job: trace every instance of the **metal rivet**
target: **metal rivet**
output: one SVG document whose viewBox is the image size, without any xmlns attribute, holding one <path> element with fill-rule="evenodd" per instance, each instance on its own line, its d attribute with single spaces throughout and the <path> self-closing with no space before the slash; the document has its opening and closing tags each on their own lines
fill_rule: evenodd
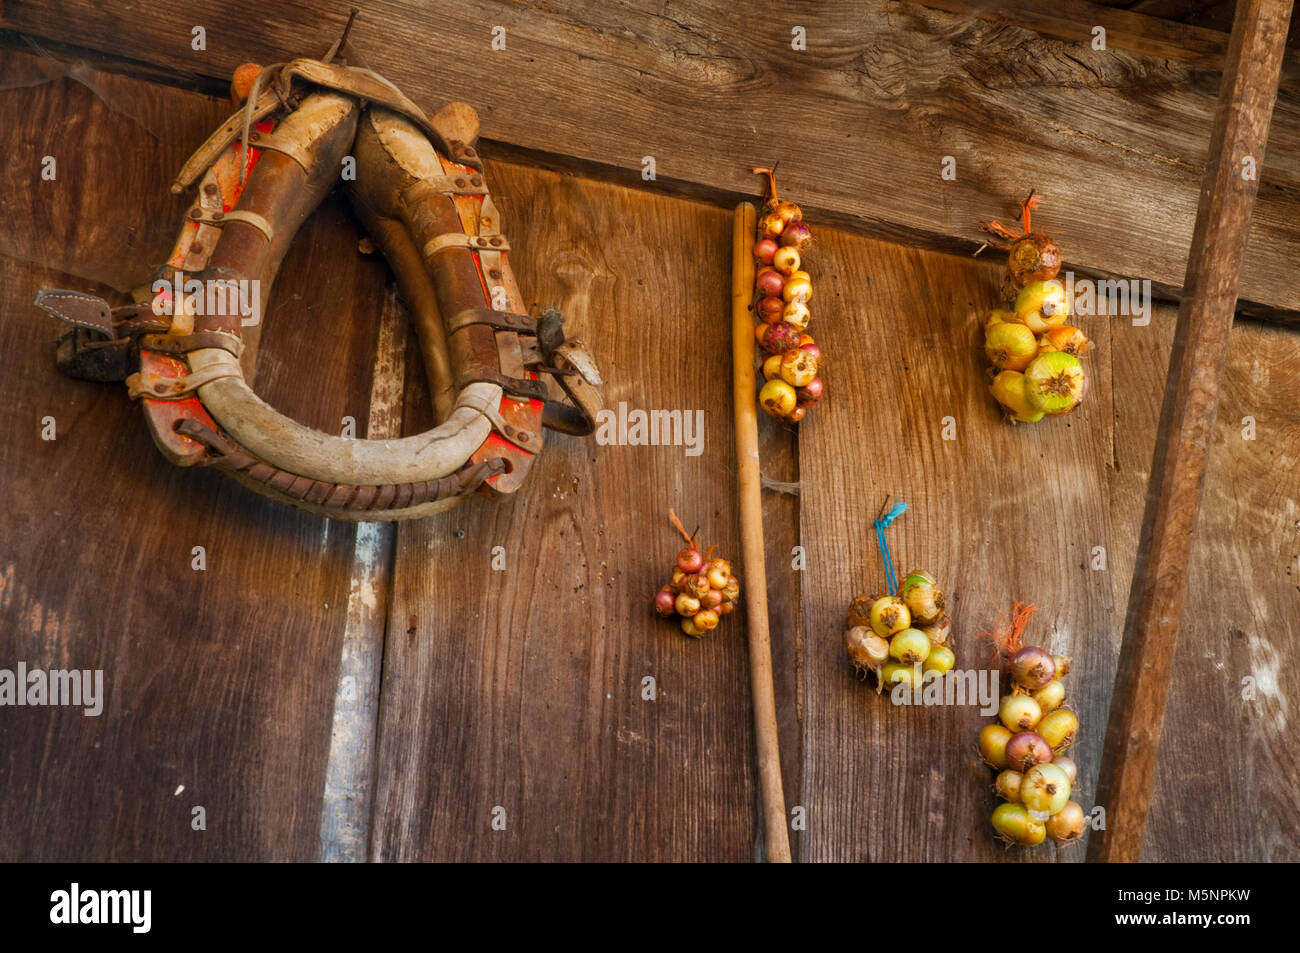
<svg viewBox="0 0 1300 953">
<path fill-rule="evenodd" d="M 481 186 L 483 181 L 481 177 L 476 175 L 471 178 L 471 183 L 475 186 Z"/>
<path fill-rule="evenodd" d="M 501 274 L 500 270 L 496 268 L 489 269 L 489 275 L 491 278 L 499 280 L 501 278 Z"/>
<path fill-rule="evenodd" d="M 467 185 L 467 181 L 464 177 L 460 177 L 455 179 L 455 183 L 458 188 L 465 188 Z"/>
<path fill-rule="evenodd" d="M 504 427 L 504 432 L 506 436 L 514 436 L 514 429 L 508 425 Z"/>
<path fill-rule="evenodd" d="M 212 213 L 212 218 L 215 220 L 221 220 L 224 216 L 224 211 L 218 210 Z"/>
<path fill-rule="evenodd" d="M 204 250 L 202 244 L 195 242 L 190 245 L 189 252 L 192 254 L 201 254 Z"/>
<path fill-rule="evenodd" d="M 524 443 L 528 442 L 529 438 L 528 432 L 522 430 L 518 432 L 517 438 L 520 442 Z"/>
<path fill-rule="evenodd" d="M 214 183 L 209 183 L 204 186 L 204 190 L 206 194 L 210 195 L 214 195 L 219 191 L 218 186 Z"/>
<path fill-rule="evenodd" d="M 167 393 L 169 389 L 168 384 L 160 383 L 155 385 L 153 389 L 155 393 L 159 394 L 163 394 Z"/>
<path fill-rule="evenodd" d="M 198 208 L 191 208 L 188 213 L 189 218 L 195 220 L 199 219 L 202 214 L 201 210 Z"/>
<path fill-rule="evenodd" d="M 501 239 L 496 237 L 490 239 L 490 244 L 493 246 L 499 246 L 501 243 Z"/>
<path fill-rule="evenodd" d="M 505 314 L 505 322 L 510 325 L 515 325 L 515 317 L 510 314 Z"/>
</svg>

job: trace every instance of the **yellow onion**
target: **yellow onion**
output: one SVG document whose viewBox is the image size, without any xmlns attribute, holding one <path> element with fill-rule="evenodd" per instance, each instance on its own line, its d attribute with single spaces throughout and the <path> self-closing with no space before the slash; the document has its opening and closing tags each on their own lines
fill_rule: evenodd
<svg viewBox="0 0 1300 953">
<path fill-rule="evenodd" d="M 1023 287 L 1016 298 L 1014 309 L 1018 321 L 1024 324 L 1037 335 L 1064 324 L 1070 313 L 1070 303 L 1067 299 L 1063 283 L 1055 278 L 1043 281 L 1033 281 Z"/>
<path fill-rule="evenodd" d="M 1078 732 L 1079 722 L 1075 713 L 1067 709 L 1058 709 L 1044 716 L 1035 729 L 1047 742 L 1054 752 L 1059 754 L 1070 748 Z"/>
<path fill-rule="evenodd" d="M 1077 802 L 1068 801 L 1064 807 L 1057 813 L 1051 816 L 1045 823 L 1047 835 L 1054 841 L 1064 843 L 1076 840 L 1082 837 L 1086 824 L 1086 817 L 1081 806 Z"/>
<path fill-rule="evenodd" d="M 1006 801 L 1015 803 L 1020 801 L 1020 792 L 1023 776 L 1020 772 L 1010 769 L 1000 771 L 995 780 L 995 792 Z"/>
<path fill-rule="evenodd" d="M 703 630 L 699 629 L 692 618 L 688 617 L 681 620 L 681 627 L 683 632 L 689 636 L 696 638 L 700 637 L 704 634 Z"/>
<path fill-rule="evenodd" d="M 1046 836 L 1046 829 L 1043 823 L 1032 816 L 1024 805 L 1006 802 L 996 806 L 992 816 L 993 827 L 1002 838 L 1009 843 L 1025 846 L 1035 846 L 1043 842 Z"/>
<path fill-rule="evenodd" d="M 760 403 L 768 413 L 778 417 L 788 416 L 797 406 L 797 394 L 795 388 L 783 379 L 778 378 L 767 381 L 760 391 L 759 397 Z"/>
<path fill-rule="evenodd" d="M 978 745 L 981 757 L 990 767 L 1000 771 L 1008 767 L 1008 757 L 1007 746 L 1013 736 L 1011 731 L 1000 724 L 989 724 L 980 730 Z"/>
<path fill-rule="evenodd" d="M 706 632 L 716 627 L 719 622 L 719 616 L 716 611 L 709 609 L 702 609 L 693 618 L 695 626 L 702 631 Z"/>
<path fill-rule="evenodd" d="M 846 625 L 850 628 L 861 626 L 871 627 L 870 609 L 878 597 L 865 595 L 859 595 L 852 600 L 846 612 Z"/>
<path fill-rule="evenodd" d="M 927 572 L 916 570 L 906 576 L 899 592 L 899 596 L 908 607 L 913 624 L 927 625 L 936 621 L 942 613 L 945 602 L 944 595 L 937 585 L 935 578 Z"/>
<path fill-rule="evenodd" d="M 1036 765 L 1024 773 L 1020 793 L 1021 801 L 1028 809 L 1038 815 L 1049 816 L 1062 810 L 1069 801 L 1071 786 L 1068 778 L 1062 769 L 1050 763 Z"/>
<path fill-rule="evenodd" d="M 781 247 L 774 253 L 772 264 L 781 274 L 788 276 L 800 269 L 800 256 L 798 250 L 792 247 Z"/>
<path fill-rule="evenodd" d="M 803 300 L 795 300 L 784 304 L 780 318 L 801 331 L 807 327 L 811 317 L 809 308 Z"/>
<path fill-rule="evenodd" d="M 911 622 L 910 612 L 904 602 L 893 596 L 885 596 L 876 600 L 870 610 L 870 624 L 875 633 L 884 637 L 891 636 L 909 627 Z"/>
<path fill-rule="evenodd" d="M 1042 717 L 1041 710 L 1037 703 L 1029 695 L 1012 693 L 1003 697 L 999 707 L 999 719 L 1010 731 L 1025 732 L 1034 729 Z"/>
<path fill-rule="evenodd" d="M 801 348 L 794 348 L 783 353 L 781 361 L 780 375 L 785 382 L 796 388 L 807 386 L 817 375 L 817 361 L 810 353 Z"/>
<path fill-rule="evenodd" d="M 923 672 L 933 671 L 942 674 L 952 670 L 955 665 L 955 653 L 948 646 L 933 646 L 923 665 Z"/>
<path fill-rule="evenodd" d="M 856 626 L 847 630 L 845 637 L 846 652 L 855 669 L 860 672 L 880 670 L 889 659 L 889 643 L 864 626 Z"/>
<path fill-rule="evenodd" d="M 931 650 L 931 645 L 929 640 L 923 632 L 914 628 L 908 628 L 894 635 L 890 642 L 889 654 L 892 658 L 901 663 L 909 666 L 925 662 L 929 657 Z"/>
<path fill-rule="evenodd" d="M 792 276 L 785 284 L 782 290 L 782 296 L 787 303 L 795 300 L 806 302 L 812 298 L 812 288 L 811 281 L 805 277 L 796 277 Z"/>
<path fill-rule="evenodd" d="M 938 646 L 946 646 L 951 637 L 952 625 L 951 617 L 947 613 L 943 613 L 932 623 L 920 626 L 926 633 L 933 645 Z"/>
<path fill-rule="evenodd" d="M 1037 702 L 1044 713 L 1048 713 L 1058 708 L 1064 702 L 1066 693 L 1063 683 L 1058 679 L 1054 679 L 1032 693 L 1031 697 Z"/>
<path fill-rule="evenodd" d="M 1040 354 L 1033 359 L 1025 370 L 1025 396 L 1032 409 L 1055 415 L 1065 413 L 1074 408 L 1084 396 L 1085 376 L 1079 359 L 1070 353 L 1052 351 Z"/>
<path fill-rule="evenodd" d="M 908 685 L 913 690 L 920 687 L 917 673 L 913 666 L 895 661 L 891 661 L 882 668 L 880 675 L 882 683 L 885 687 L 891 687 L 896 684 L 900 683 Z"/>
<path fill-rule="evenodd" d="M 770 355 L 764 359 L 762 367 L 762 373 L 765 381 L 769 381 L 780 377 L 781 355 L 779 354 Z"/>
<path fill-rule="evenodd" d="M 1012 420 L 1020 422 L 1037 422 L 1045 416 L 1041 410 L 1037 410 L 1030 405 L 1025 394 L 1025 376 L 1018 371 L 1004 370 L 995 377 L 990 389 L 995 398 L 1005 409 Z"/>
<path fill-rule="evenodd" d="M 1039 345 L 1033 331 L 1022 323 L 999 323 L 987 331 L 985 342 L 985 353 L 989 360 L 1000 370 L 1023 371 L 1038 353 Z"/>
</svg>

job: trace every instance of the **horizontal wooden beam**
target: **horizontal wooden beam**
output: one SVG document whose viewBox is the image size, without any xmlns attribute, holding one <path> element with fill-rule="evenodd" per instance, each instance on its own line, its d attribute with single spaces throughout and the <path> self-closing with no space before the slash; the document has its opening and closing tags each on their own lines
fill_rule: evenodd
<svg viewBox="0 0 1300 953">
<path fill-rule="evenodd" d="M 615 5 L 586 0 L 555 7 L 380 0 L 363 9 L 350 38 L 369 63 L 431 112 L 450 99 L 465 99 L 481 110 L 485 138 L 640 187 L 678 189 L 730 204 L 756 191 L 748 168 L 780 160 L 783 181 L 813 219 L 908 243 L 967 253 L 978 246 L 980 221 L 1009 217 L 1030 187 L 1046 196 L 1037 221 L 1057 238 L 1075 272 L 1146 280 L 1170 295 L 1181 291 L 1212 120 L 1216 77 L 1185 63 L 1058 41 L 989 21 L 886 0 L 832 0 L 788 13 L 774 8 L 757 17 L 728 0 L 687 0 L 672 7 Z M 140 0 L 125 17 L 90 0 L 8 0 L 3 21 L 11 29 L 222 81 L 242 61 L 272 62 L 324 52 L 342 29 L 346 8 L 306 19 L 299 4 L 278 0 L 259 3 L 256 22 L 221 0 L 197 0 L 182 11 L 163 0 Z M 1243 311 L 1300 322 L 1300 285 L 1292 279 L 1300 245 L 1300 111 L 1290 102 L 1280 106 L 1241 283 Z M 205 49 L 195 50 L 195 28 L 202 26 Z"/>
</svg>

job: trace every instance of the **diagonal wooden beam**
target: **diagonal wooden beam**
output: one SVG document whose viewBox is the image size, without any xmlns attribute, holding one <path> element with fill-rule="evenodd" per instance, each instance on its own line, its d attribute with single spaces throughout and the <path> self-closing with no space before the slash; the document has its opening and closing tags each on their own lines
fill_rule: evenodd
<svg viewBox="0 0 1300 953">
<path fill-rule="evenodd" d="M 1237 300 L 1239 279 L 1258 185 L 1257 171 L 1262 165 L 1291 12 L 1291 0 L 1238 0 L 1212 133 L 1210 157 L 1205 170 L 1148 488 L 1148 493 L 1102 761 L 1097 802 L 1106 809 L 1106 828 L 1090 837 L 1089 861 L 1139 861 L 1150 798 L 1156 779 L 1158 751 L 1195 530 L 1217 409 L 1219 389 Z"/>
</svg>

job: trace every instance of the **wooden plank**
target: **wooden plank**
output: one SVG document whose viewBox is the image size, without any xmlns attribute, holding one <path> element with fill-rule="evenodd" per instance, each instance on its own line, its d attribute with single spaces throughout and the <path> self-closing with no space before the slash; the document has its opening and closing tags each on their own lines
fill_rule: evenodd
<svg viewBox="0 0 1300 953">
<path fill-rule="evenodd" d="M 682 446 L 608 446 L 552 434 L 526 485 L 514 500 L 472 501 L 439 520 L 399 526 L 394 590 L 384 672 L 379 778 L 371 856 L 389 860 L 746 860 L 753 857 L 758 820 L 742 613 L 732 613 L 712 635 L 693 641 L 651 611 L 650 599 L 667 577 L 680 542 L 666 520 L 670 506 L 722 554 L 739 557 L 730 407 L 728 302 L 731 216 L 721 209 L 492 161 L 487 170 L 529 308 L 556 304 L 592 349 L 608 380 L 601 392 L 608 408 L 703 410 L 706 430 L 702 454 L 689 457 Z M 505 570 L 491 569 L 495 546 L 504 547 Z M 643 699 L 645 677 L 655 678 L 656 701 Z M 504 831 L 491 827 L 496 807 L 504 808 Z M 407 431 L 424 422 L 408 412 Z M 634 233 L 632 240 L 592 240 Z"/>
<path fill-rule="evenodd" d="M 0 90 L 0 110 L 14 131 L 0 194 L 7 222 L 0 268 L 0 339 L 10 368 L 0 386 L 0 425 L 9 436 L 0 447 L 0 507 L 0 627 L 5 632 L 3 665 L 102 669 L 107 703 L 98 718 L 67 709 L 3 708 L 4 754 L 0 782 L 0 851 L 6 860 L 308 860 L 317 856 L 329 728 L 355 547 L 354 529 L 280 507 L 213 473 L 175 469 L 157 453 L 123 387 L 66 380 L 53 367 L 56 325 L 29 305 L 41 284 L 112 294 L 141 280 L 170 243 L 182 206 L 166 193 L 171 171 L 226 108 L 209 98 L 87 71 L 79 77 Z M 263 397 L 302 422 L 336 431 L 344 414 L 365 419 L 374 346 L 373 312 L 383 289 L 383 265 L 355 258 L 356 232 L 344 207 L 332 202 L 311 219 L 286 258 L 268 316 L 256 388 Z M 0 58 L 0 74 L 40 76 L 8 52 Z M 58 179 L 41 180 L 42 156 L 57 156 Z M 206 571 L 192 570 L 192 546 L 206 548 Z M 192 807 L 206 808 L 206 831 L 192 830 Z M 41 420 L 55 418 L 57 440 L 41 440 Z M 65 271 L 32 264 L 49 259 Z"/>
<path fill-rule="evenodd" d="M 1144 860 L 1157 862 L 1294 861 L 1298 856 L 1288 726 L 1300 688 L 1300 564 L 1295 543 L 1300 517 L 1294 485 L 1277 474 L 1294 472 L 1300 439 L 1300 382 L 1284 371 L 1300 354 L 1300 342 L 1293 333 L 1240 321 L 1233 329 L 1190 573 L 1188 593 L 1166 715 L 1143 852 Z M 1114 471 L 1110 490 L 1114 534 L 1108 552 L 1109 571 L 1120 605 L 1128 596 L 1177 310 L 1163 305 L 1145 328 L 1116 323 L 1113 345 L 1117 422 Z M 1247 439 L 1248 416 L 1257 423 L 1255 440 Z"/>
<path fill-rule="evenodd" d="M 1107 827 L 1090 845 L 1090 856 L 1100 861 L 1140 860 L 1148 807 L 1155 776 L 1168 687 L 1188 579 L 1187 567 L 1202 494 L 1221 381 L 1235 310 L 1239 278 L 1257 184 L 1241 174 L 1241 157 L 1250 156 L 1262 161 L 1291 8 L 1290 2 L 1239 3 L 1225 72 L 1193 244 L 1164 397 L 1109 724 L 1099 800 L 1107 808 Z"/>
<path fill-rule="evenodd" d="M 1090 45 L 1094 39 L 1094 27 L 1104 27 L 1106 47 L 1161 59 L 1168 59 L 1215 71 L 1223 71 L 1229 38 L 1226 32 L 1115 6 L 1078 0 L 1020 0 L 1014 4 L 985 0 L 911 0 L 933 9 L 983 18 L 1024 28 L 1057 40 Z"/>
<path fill-rule="evenodd" d="M 828 396 L 800 426 L 801 528 L 809 559 L 804 579 L 804 789 L 787 793 L 791 804 L 807 804 L 809 831 L 802 835 L 801 860 L 868 861 L 1082 860 L 1079 849 L 1003 851 L 988 821 L 995 804 L 991 774 L 974 753 L 978 731 L 990 719 L 975 707 L 897 708 L 854 675 L 842 650 L 844 612 L 853 596 L 886 588 L 872 522 L 890 494 L 910 503 L 910 508 L 887 532 L 898 571 L 921 567 L 936 574 L 949 595 L 959 669 L 987 669 L 989 651 L 975 642 L 1018 598 L 1039 606 L 1025 639 L 1075 657 L 1068 689 L 1083 726 L 1074 756 L 1080 765 L 1082 805 L 1091 806 L 1116 643 L 1106 636 L 1118 621 L 1107 575 L 1089 569 L 1092 547 L 1110 545 L 1106 489 L 1112 430 L 1109 335 L 1105 318 L 1079 319 L 1098 347 L 1085 358 L 1092 385 L 1087 400 L 1067 418 L 1019 426 L 1005 424 L 989 393 L 981 318 L 997 301 L 1003 265 L 911 250 L 822 229 L 810 263 L 821 306 L 818 341 L 828 355 Z M 955 428 L 955 441 L 942 439 L 948 423 Z"/>
<path fill-rule="evenodd" d="M 429 6 L 391 0 L 368 9 L 352 36 L 371 64 L 431 110 L 450 98 L 465 98 L 483 110 L 488 138 L 638 181 L 644 157 L 655 156 L 658 182 L 731 203 L 752 191 L 747 166 L 766 155 L 781 159 L 784 180 L 812 215 L 877 235 L 952 249 L 972 249 L 977 221 L 1012 211 L 1009 205 L 1035 186 L 1055 203 L 1058 236 L 1076 271 L 1150 279 L 1165 294 L 1181 288 L 1213 109 L 1213 91 L 1192 66 L 1113 50 L 1095 53 L 1008 26 L 881 0 L 827 3 L 793 14 L 758 17 L 722 0 L 697 0 L 671 13 L 588 2 L 565 7 L 512 7 L 486 19 L 481 6 L 465 2 Z M 223 80 L 241 60 L 276 61 L 325 49 L 342 26 L 343 9 L 305 32 L 295 6 L 273 2 L 263 5 L 260 29 L 252 31 L 230 6 L 206 0 L 183 11 L 155 0 L 137 6 L 126 30 L 119 15 L 87 0 L 13 3 L 7 14 L 11 28 Z M 1291 101 L 1279 113 L 1241 289 L 1244 308 L 1294 322 L 1300 292 L 1290 273 L 1300 245 L 1291 225 L 1300 214 L 1300 115 Z M 814 147 L 773 149 L 773 130 L 757 117 L 800 116 L 799 139 Z M 432 69 L 410 50 L 461 52 L 456 71 Z M 206 25 L 207 50 L 192 50 L 191 28 Z M 493 26 L 505 27 L 507 49 L 491 50 Z M 795 26 L 806 29 L 807 50 L 791 49 Z M 956 160 L 956 180 L 940 178 L 945 155 Z"/>
</svg>

